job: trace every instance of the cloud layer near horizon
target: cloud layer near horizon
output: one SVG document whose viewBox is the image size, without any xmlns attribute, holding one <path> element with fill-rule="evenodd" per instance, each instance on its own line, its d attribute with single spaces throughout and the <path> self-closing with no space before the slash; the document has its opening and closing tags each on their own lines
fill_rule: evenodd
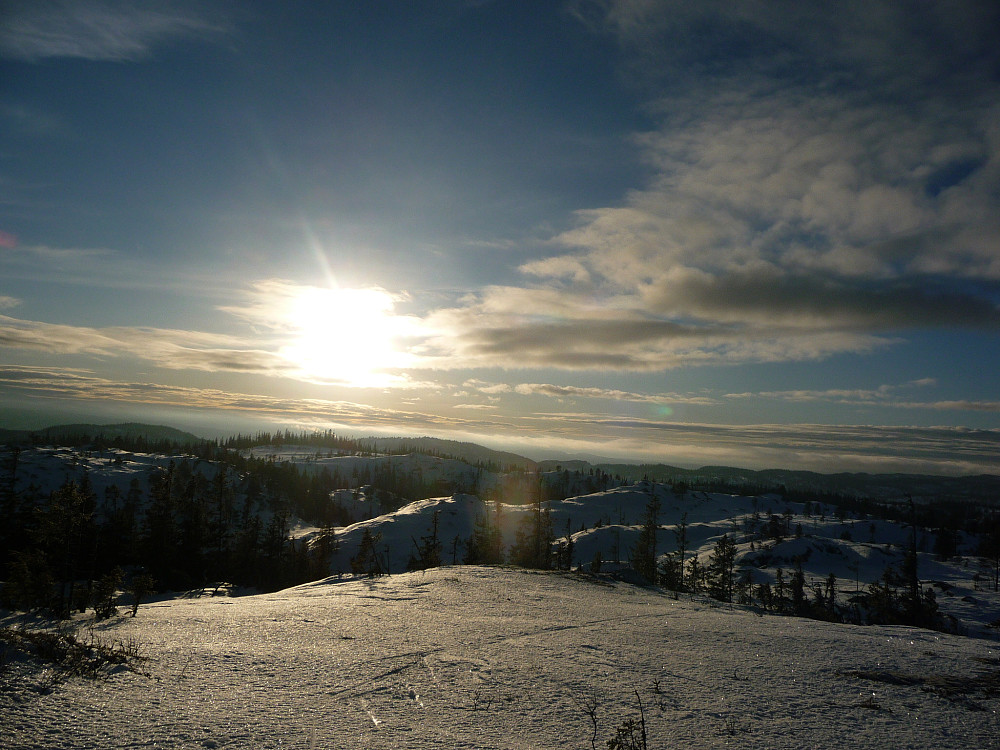
<svg viewBox="0 0 1000 750">
<path fill-rule="evenodd" d="M 270 419 L 281 424 L 317 428 L 331 427 L 455 436 L 533 455 L 583 453 L 692 466 L 727 464 L 757 468 L 795 467 L 820 471 L 853 471 L 963 474 L 995 472 L 995 458 L 1000 447 L 1000 431 L 939 427 L 891 427 L 836 425 L 744 425 L 690 424 L 582 413 L 536 414 L 520 418 L 489 414 L 471 418 L 419 411 L 379 408 L 357 402 L 270 396 L 140 382 L 115 382 L 81 369 L 0 366 L 0 393 L 29 395 L 49 400 L 108 401 L 166 407 L 219 410 Z"/>
</svg>

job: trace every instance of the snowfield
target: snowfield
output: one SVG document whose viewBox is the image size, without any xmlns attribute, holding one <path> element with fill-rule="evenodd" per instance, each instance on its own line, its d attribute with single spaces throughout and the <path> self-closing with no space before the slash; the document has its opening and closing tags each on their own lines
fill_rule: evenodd
<svg viewBox="0 0 1000 750">
<path fill-rule="evenodd" d="M 997 642 L 902 627 L 860 627 L 769 615 L 591 576 L 459 566 L 373 579 L 319 581 L 268 595 L 165 600 L 143 605 L 135 619 L 124 617 L 89 626 L 100 639 L 137 639 L 147 657 L 148 676 L 120 670 L 97 682 L 74 677 L 46 692 L 43 664 L 10 656 L 0 675 L 0 746 L 7 749 L 53 748 L 603 748 L 624 718 L 639 718 L 637 694 L 643 705 L 651 748 L 1000 748 L 1000 649 Z M 85 634 L 89 620 L 76 623 Z"/>
</svg>

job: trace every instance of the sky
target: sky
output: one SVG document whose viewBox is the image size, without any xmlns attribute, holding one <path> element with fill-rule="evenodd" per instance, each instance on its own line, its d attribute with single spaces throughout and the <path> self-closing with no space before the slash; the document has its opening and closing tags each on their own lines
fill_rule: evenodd
<svg viewBox="0 0 1000 750">
<path fill-rule="evenodd" d="M 470 440 L 536 457 L 599 456 L 676 464 L 961 474 L 1000 472 L 1000 50 L 1000 6 L 991 2 L 865 2 L 610 0 L 413 0 L 409 2 L 164 2 L 8 0 L 0 8 L 0 423 L 28 428 L 71 418 L 166 423 L 213 435 L 287 427 Z"/>
</svg>

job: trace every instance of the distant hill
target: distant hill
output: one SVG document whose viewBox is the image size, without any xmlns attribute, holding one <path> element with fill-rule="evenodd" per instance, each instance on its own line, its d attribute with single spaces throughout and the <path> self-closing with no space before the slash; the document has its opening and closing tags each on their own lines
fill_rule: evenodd
<svg viewBox="0 0 1000 750">
<path fill-rule="evenodd" d="M 682 482 L 703 487 L 728 487 L 749 491 L 829 494 L 887 500 L 911 496 L 918 501 L 923 498 L 1000 502 L 1000 476 L 989 474 L 959 477 L 915 474 L 822 473 L 785 469 L 755 470 L 723 466 L 705 466 L 695 469 L 687 469 L 667 464 L 644 464 L 590 461 L 578 458 L 534 460 L 512 452 L 495 450 L 474 443 L 423 436 L 419 437 L 365 437 L 364 442 L 383 452 L 418 452 L 457 458 L 473 464 L 480 463 L 532 471 L 570 470 L 586 474 L 592 469 L 633 481 L 644 479 L 663 482 Z M 140 438 L 152 442 L 164 442 L 181 446 L 201 444 L 205 439 L 169 426 L 138 423 L 98 424 L 81 423 L 57 425 L 36 430 L 0 430 L 0 443 L 91 439 Z"/>
<path fill-rule="evenodd" d="M 97 424 L 80 423 L 51 426 L 37 430 L 0 430 L 0 440 L 7 442 L 39 439 L 50 440 L 64 439 L 68 440 L 91 439 L 140 438 L 152 442 L 168 442 L 181 445 L 204 443 L 204 438 L 169 426 L 138 423 L 125 423 L 101 425 Z"/>
<path fill-rule="evenodd" d="M 910 495 L 916 500 L 923 498 L 988 501 L 1000 502 L 1000 475 L 948 476 L 910 474 L 884 474 L 850 473 L 823 474 L 814 472 L 783 469 L 754 470 L 722 466 L 706 466 L 695 469 L 686 469 L 665 464 L 590 463 L 577 460 L 563 462 L 547 460 L 539 463 L 541 470 L 554 470 L 557 465 L 571 470 L 585 472 L 592 468 L 633 481 L 647 478 L 653 481 L 684 482 L 694 485 L 726 485 L 736 488 L 758 488 L 764 491 L 779 491 L 840 494 L 845 496 L 884 499 L 900 498 Z"/>
<path fill-rule="evenodd" d="M 539 466 L 535 461 L 515 453 L 491 449 L 478 444 L 430 437 L 413 438 L 401 437 L 375 438 L 370 439 L 379 450 L 388 450 L 411 449 L 415 452 L 431 452 L 461 459 L 474 464 L 480 462 L 491 463 L 504 467 L 513 467 L 530 470 L 534 470 Z"/>
</svg>

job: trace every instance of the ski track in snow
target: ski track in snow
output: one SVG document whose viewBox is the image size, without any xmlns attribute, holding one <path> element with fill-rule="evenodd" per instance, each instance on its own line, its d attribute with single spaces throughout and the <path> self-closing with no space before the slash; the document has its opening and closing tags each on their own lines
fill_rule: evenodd
<svg viewBox="0 0 1000 750">
<path fill-rule="evenodd" d="M 911 685 L 872 681 L 846 672 L 968 677 L 1000 668 L 998 643 L 903 627 L 862 627 L 759 614 L 698 599 L 679 598 L 622 583 L 597 585 L 584 577 L 461 566 L 358 582 L 303 585 L 277 594 L 229 599 L 180 599 L 140 608 L 139 615 L 94 627 L 102 637 L 138 638 L 149 658 L 149 677 L 123 671 L 99 682 L 72 679 L 44 695 L 10 673 L 0 683 L 0 746 L 8 750 L 95 748 L 589 748 L 592 729 L 585 707 L 594 700 L 599 724 L 597 747 L 603 747 L 623 718 L 638 717 L 634 690 L 643 699 L 652 747 L 719 748 L 998 748 L 1000 697 L 974 693 L 961 701 Z"/>
</svg>

